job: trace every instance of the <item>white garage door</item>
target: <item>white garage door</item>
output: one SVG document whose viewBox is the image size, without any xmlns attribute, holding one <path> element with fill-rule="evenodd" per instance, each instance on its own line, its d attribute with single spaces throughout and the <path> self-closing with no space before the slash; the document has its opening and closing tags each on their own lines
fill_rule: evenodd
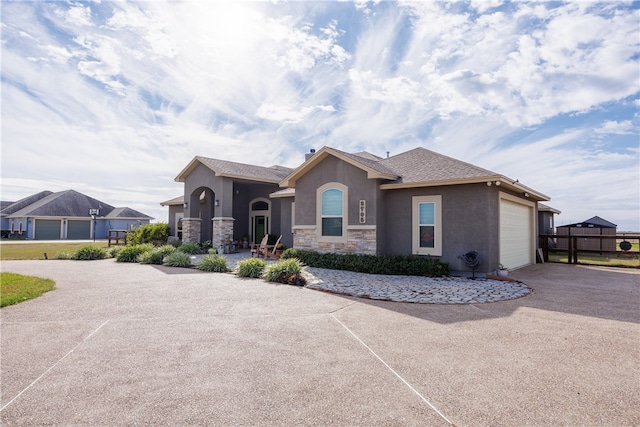
<svg viewBox="0 0 640 427">
<path fill-rule="evenodd" d="M 534 250 L 533 243 L 534 225 L 532 220 L 533 216 L 533 207 L 505 199 L 501 199 L 500 204 L 500 263 L 508 269 L 515 269 L 533 263 Z"/>
</svg>

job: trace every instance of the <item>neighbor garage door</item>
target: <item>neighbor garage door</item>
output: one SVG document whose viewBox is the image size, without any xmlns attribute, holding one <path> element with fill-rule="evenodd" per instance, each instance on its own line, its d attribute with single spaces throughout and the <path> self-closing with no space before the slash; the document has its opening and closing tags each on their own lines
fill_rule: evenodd
<svg viewBox="0 0 640 427">
<path fill-rule="evenodd" d="M 531 264 L 534 258 L 533 237 L 534 232 L 533 227 L 533 207 L 529 205 L 506 199 L 501 199 L 500 204 L 500 263 L 507 268 L 512 269 Z"/>
<path fill-rule="evenodd" d="M 45 220 L 35 219 L 35 240 L 56 240 L 60 239 L 61 225 L 61 220 Z"/>
<path fill-rule="evenodd" d="M 67 235 L 67 239 L 74 239 L 78 240 L 85 239 L 90 239 L 91 237 L 90 233 L 91 229 L 91 221 L 69 220 L 68 223 Z"/>
</svg>

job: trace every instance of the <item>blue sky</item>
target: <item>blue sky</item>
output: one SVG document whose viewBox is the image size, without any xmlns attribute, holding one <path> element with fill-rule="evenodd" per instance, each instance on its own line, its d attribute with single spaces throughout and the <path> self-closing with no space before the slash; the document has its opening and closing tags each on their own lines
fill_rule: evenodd
<svg viewBox="0 0 640 427">
<path fill-rule="evenodd" d="M 134 2 L 20 2 L 1 1 L 2 58 L 2 200 L 16 200 L 41 190 L 75 189 L 115 206 L 129 206 L 165 221 L 168 213 L 158 203 L 182 194 L 182 186 L 173 179 L 195 155 L 262 165 L 298 166 L 309 149 L 326 145 L 347 151 L 367 151 L 383 156 L 421 146 L 511 177 L 551 197 L 548 204 L 562 211 L 556 225 L 581 221 L 597 215 L 617 224 L 619 230 L 640 231 L 640 2 L 526 2 L 478 1 L 456 2 L 214 2 L 210 1 Z"/>
</svg>

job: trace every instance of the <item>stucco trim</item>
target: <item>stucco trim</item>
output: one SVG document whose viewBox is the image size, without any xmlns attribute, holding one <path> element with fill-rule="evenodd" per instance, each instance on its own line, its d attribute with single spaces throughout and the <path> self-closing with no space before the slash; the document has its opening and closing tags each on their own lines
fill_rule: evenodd
<svg viewBox="0 0 640 427">
<path fill-rule="evenodd" d="M 377 225 L 347 225 L 347 230 L 373 230 L 377 229 Z"/>
</svg>

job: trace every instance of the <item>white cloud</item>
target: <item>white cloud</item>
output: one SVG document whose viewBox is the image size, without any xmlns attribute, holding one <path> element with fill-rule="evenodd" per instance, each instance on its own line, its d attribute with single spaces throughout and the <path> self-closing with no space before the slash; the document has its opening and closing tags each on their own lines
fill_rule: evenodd
<svg viewBox="0 0 640 427">
<path fill-rule="evenodd" d="M 631 120 L 625 120 L 620 122 L 616 121 L 607 121 L 603 123 L 599 128 L 595 129 L 595 132 L 601 134 L 607 134 L 628 135 L 634 132 L 635 128 Z"/>
<path fill-rule="evenodd" d="M 420 145 L 510 176 L 553 197 L 551 204 L 578 220 L 599 206 L 619 206 L 625 219 L 638 217 L 638 193 L 627 185 L 638 177 L 638 151 L 627 142 L 637 132 L 638 82 L 638 12 L 618 3 L 515 3 L 485 2 L 460 3 L 412 2 L 286 2 L 282 3 L 210 2 L 119 2 L 94 3 L 30 2 L 3 2 L 2 27 L 2 191 L 24 192 L 28 182 L 34 193 L 51 181 L 60 189 L 75 188 L 119 206 L 137 200 L 141 212 L 159 212 L 157 203 L 180 194 L 181 186 L 172 180 L 195 154 L 264 165 L 283 164 L 296 167 L 308 149 L 331 145 L 344 150 L 398 153 Z M 616 138 L 626 138 L 626 145 L 616 146 Z"/>
</svg>

